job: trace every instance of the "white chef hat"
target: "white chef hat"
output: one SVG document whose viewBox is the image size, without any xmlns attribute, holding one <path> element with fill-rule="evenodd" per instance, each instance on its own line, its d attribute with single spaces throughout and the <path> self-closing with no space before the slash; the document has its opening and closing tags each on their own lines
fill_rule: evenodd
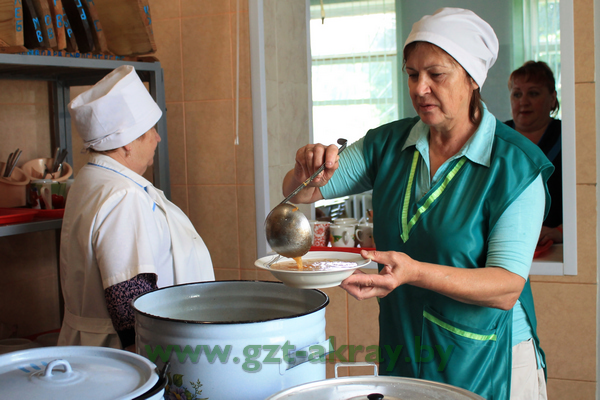
<svg viewBox="0 0 600 400">
<path fill-rule="evenodd" d="M 152 128 L 162 116 L 162 111 L 153 99 L 135 71 L 134 66 L 125 65 L 117 68 L 106 76 L 90 89 L 82 93 L 69 103 L 68 108 L 79 134 L 83 139 L 85 148 L 90 148 L 100 151 L 115 149 L 130 143 Z"/>
<path fill-rule="evenodd" d="M 403 47 L 415 41 L 423 41 L 431 43 L 441 48 L 454 58 L 469 74 L 481 88 L 487 76 L 487 72 L 495 62 L 498 55 L 499 43 L 494 31 L 491 26 L 472 11 L 459 8 L 441 8 L 432 15 L 426 15 L 417 22 L 413 24 L 412 29 Z"/>
</svg>

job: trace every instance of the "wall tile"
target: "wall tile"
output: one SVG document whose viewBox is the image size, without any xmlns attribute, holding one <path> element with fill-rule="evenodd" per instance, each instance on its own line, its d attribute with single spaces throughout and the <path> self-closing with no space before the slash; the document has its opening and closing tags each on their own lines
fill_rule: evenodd
<svg viewBox="0 0 600 400">
<path fill-rule="evenodd" d="M 548 379 L 547 384 L 547 389 L 548 399 L 566 399 L 589 400 L 596 400 L 596 382 L 587 382 L 556 379 Z"/>
<path fill-rule="evenodd" d="M 575 62 L 575 82 L 594 82 L 594 13 L 589 11 L 594 9 L 594 4 L 593 0 L 575 0 L 573 2 L 574 22 L 574 38 L 575 46 L 574 50 Z"/>
<path fill-rule="evenodd" d="M 239 22 L 240 49 L 239 50 L 239 92 L 240 98 L 251 98 L 250 57 L 249 24 L 249 17 L 248 13 L 240 13 Z M 231 16 L 230 24 L 231 28 L 232 48 L 232 67 L 233 87 L 235 91 L 237 55 L 237 13 L 234 12 Z"/>
<path fill-rule="evenodd" d="M 180 2 L 172 0 L 149 0 L 150 8 L 151 13 L 153 21 L 159 21 L 157 20 L 176 18 L 180 17 Z M 159 50 L 161 48 L 157 46 Z"/>
<path fill-rule="evenodd" d="M 56 329 L 60 328 L 60 320 L 58 302 L 58 275 L 51 277 L 46 277 L 33 279 L 16 285 L 6 285 L 0 292 L 0 313 L 2 321 L 18 325 L 17 336 L 21 337 Z"/>
<path fill-rule="evenodd" d="M 257 240 L 255 208 L 254 186 L 237 186 L 238 200 L 237 206 L 238 212 L 239 239 L 240 257 L 240 267 L 245 268 L 252 268 L 257 258 Z"/>
<path fill-rule="evenodd" d="M 183 89 L 182 82 L 183 78 L 181 44 L 181 21 L 178 19 L 170 19 L 168 20 L 157 20 L 154 24 L 154 34 L 157 47 L 157 51 L 155 55 L 160 61 L 164 72 L 164 85 L 166 102 L 183 101 Z"/>
<path fill-rule="evenodd" d="M 265 73 L 266 80 L 273 80 L 277 81 L 277 75 L 278 71 L 277 62 L 277 20 L 276 5 L 279 0 L 264 0 L 264 39 Z M 267 102 L 272 97 L 267 94 Z"/>
<path fill-rule="evenodd" d="M 230 8 L 231 12 L 235 12 L 238 8 L 241 12 L 248 12 L 248 0 L 230 0 Z"/>
<path fill-rule="evenodd" d="M 52 156 L 49 120 L 49 109 L 48 105 L 40 104 L 4 104 L 0 106 L 0 124 L 2 127 L 2 145 L 0 148 L 0 160 L 6 161 L 8 155 L 17 148 L 23 151 L 17 166 L 21 166 L 26 162 L 32 159 Z"/>
<path fill-rule="evenodd" d="M 581 83 L 575 85 L 576 105 L 576 128 L 577 132 L 576 139 L 576 169 L 577 183 L 596 183 L 596 149 L 595 104 L 595 85 L 592 83 Z"/>
<path fill-rule="evenodd" d="M 307 34 L 305 16 L 307 11 L 305 2 L 292 0 L 286 0 L 276 2 L 276 27 L 277 41 L 283 45 L 277 45 L 278 78 L 279 82 L 289 82 L 306 84 L 308 80 L 307 45 Z"/>
<path fill-rule="evenodd" d="M 251 99 L 241 99 L 239 104 L 240 108 L 239 113 L 239 145 L 235 146 L 236 172 L 236 180 L 237 184 L 254 185 L 254 156 L 252 114 L 252 108 Z"/>
<path fill-rule="evenodd" d="M 221 13 L 227 13 L 231 11 L 229 1 L 225 0 L 181 0 L 181 4 L 182 16 L 189 17 L 201 15 L 205 15 Z M 235 11 L 235 8 L 232 10 Z"/>
<path fill-rule="evenodd" d="M 185 108 L 187 168 L 188 184 L 235 184 L 235 165 L 233 107 L 233 101 L 212 101 L 202 102 L 186 103 Z"/>
<path fill-rule="evenodd" d="M 184 103 L 167 103 L 167 129 L 168 139 L 169 163 L 170 181 L 171 185 L 182 185 L 187 183 L 186 159 L 185 124 Z"/>
<path fill-rule="evenodd" d="M 330 298 L 330 302 L 326 309 L 326 337 L 335 337 L 334 349 L 337 349 L 344 345 L 348 345 L 348 320 L 347 293 L 342 289 L 338 287 L 322 289 Z M 328 379 L 334 376 L 334 363 L 341 360 L 333 360 L 331 363 L 329 356 L 326 367 Z M 348 372 L 346 367 L 339 369 L 339 376 L 347 376 Z M 348 351 L 340 352 L 343 357 L 348 358 Z"/>
<path fill-rule="evenodd" d="M 596 285 L 582 284 L 532 283 L 532 290 L 535 296 L 536 313 L 541 347 L 545 351 L 549 378 L 574 380 L 595 381 L 596 377 L 596 361 L 594 356 L 596 352 Z"/>
<path fill-rule="evenodd" d="M 183 185 L 171 185 L 171 201 L 176 205 L 189 217 L 190 213 L 189 214 L 188 194 L 188 190 L 187 186 Z"/>
<path fill-rule="evenodd" d="M 197 17 L 182 20 L 183 65 L 184 97 L 186 101 L 214 99 L 233 99 L 232 61 L 230 18 L 228 14 L 212 15 L 208 17 Z"/>
<path fill-rule="evenodd" d="M 0 104 L 10 103 L 11 104 L 49 104 L 49 84 L 43 81 L 13 80 L 0 80 Z"/>
<path fill-rule="evenodd" d="M 309 143 L 309 128 L 308 123 L 309 119 L 308 102 L 308 87 L 307 83 L 295 83 L 294 82 L 280 82 L 278 90 L 279 98 L 279 121 L 280 132 L 279 137 L 280 143 L 279 160 L 279 164 L 294 164 L 294 162 L 297 150 Z"/>
<path fill-rule="evenodd" d="M 0 237 L 0 251 L 3 261 L 0 265 L 0 274 L 2 277 L 0 285 L 26 285 L 28 281 L 43 278 L 56 278 L 58 273 L 57 244 L 57 232 L 52 231 L 43 231 L 12 236 Z M 30 250 L 35 248 L 35 252 Z"/>
<path fill-rule="evenodd" d="M 236 191 L 235 186 L 189 186 L 189 197 L 190 219 L 206 244 L 210 253 L 214 268 L 239 269 L 238 222 L 236 208 Z"/>
<path fill-rule="evenodd" d="M 279 281 L 268 271 L 256 268 L 251 269 L 240 269 L 240 275 L 242 280 L 248 280 L 269 281 Z"/>
<path fill-rule="evenodd" d="M 240 270 L 222 269 L 219 268 L 214 270 L 215 274 L 215 281 L 219 281 L 240 280 Z"/>
</svg>

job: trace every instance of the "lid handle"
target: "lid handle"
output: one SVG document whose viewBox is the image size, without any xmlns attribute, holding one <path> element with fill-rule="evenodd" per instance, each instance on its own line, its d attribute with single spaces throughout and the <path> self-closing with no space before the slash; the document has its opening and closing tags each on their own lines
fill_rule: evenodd
<svg viewBox="0 0 600 400">
<path fill-rule="evenodd" d="M 64 373 L 69 374 L 72 372 L 72 368 L 68 361 L 62 359 L 58 359 L 52 361 L 47 365 L 45 370 L 44 375 L 45 378 L 49 378 L 53 376 L 52 371 L 54 368 L 62 366 L 64 367 Z"/>
<path fill-rule="evenodd" d="M 377 377 L 378 375 L 378 368 L 376 364 L 371 362 L 340 362 L 335 364 L 335 378 L 338 378 L 338 367 L 347 367 L 368 366 L 372 366 L 374 369 L 374 376 Z"/>
</svg>

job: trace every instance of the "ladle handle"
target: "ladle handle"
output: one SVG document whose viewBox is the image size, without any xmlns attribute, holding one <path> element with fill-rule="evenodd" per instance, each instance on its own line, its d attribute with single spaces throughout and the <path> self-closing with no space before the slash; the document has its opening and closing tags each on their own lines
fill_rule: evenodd
<svg viewBox="0 0 600 400">
<path fill-rule="evenodd" d="M 325 162 L 321 167 L 292 192 L 279 204 L 285 204 L 301 190 L 307 186 L 318 175 L 323 171 L 325 167 Z M 347 145 L 347 140 L 342 138 L 341 138 L 336 142 L 341 145 L 338 150 L 338 156 L 343 152 Z"/>
</svg>

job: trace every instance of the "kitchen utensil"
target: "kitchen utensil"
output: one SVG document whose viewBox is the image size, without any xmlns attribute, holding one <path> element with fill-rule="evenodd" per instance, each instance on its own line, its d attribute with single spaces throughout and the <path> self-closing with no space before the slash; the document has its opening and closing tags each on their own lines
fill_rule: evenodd
<svg viewBox="0 0 600 400">
<path fill-rule="evenodd" d="M 277 261 L 269 264 L 272 256 L 263 257 L 255 261 L 255 266 L 259 268 L 267 270 L 276 278 L 283 282 L 286 286 L 304 289 L 318 289 L 338 286 L 345 279 L 354 273 L 356 269 L 363 267 L 369 264 L 371 260 L 363 258 L 360 254 L 345 252 L 323 251 L 311 251 L 302 257 L 302 263 L 307 264 L 316 260 L 338 260 L 357 263 L 356 267 L 335 269 L 320 271 L 296 270 L 281 270 L 272 268 L 278 263 L 290 263 L 296 260 L 284 257 Z"/>
<path fill-rule="evenodd" d="M 9 166 L 8 164 L 5 170 L 5 177 L 9 178 L 11 176 L 14 169 L 22 153 L 22 150 L 17 149 L 12 159 Z"/>
<path fill-rule="evenodd" d="M 308 252 L 312 244 L 313 236 L 309 221 L 305 215 L 296 206 L 286 203 L 301 190 L 307 186 L 312 180 L 324 170 L 326 164 L 323 164 L 317 171 L 293 191 L 278 205 L 270 212 L 265 221 L 265 229 L 267 241 L 271 248 L 277 253 L 289 258 L 300 257 Z M 338 142 L 341 146 L 338 150 L 338 155 L 343 152 L 347 144 L 347 140 L 339 138 Z"/>
<path fill-rule="evenodd" d="M 15 4 L 15 0 L 0 0 L 0 41 L 3 47 L 16 46 L 23 46 L 24 42 L 23 31 L 23 7 L 21 3 Z"/>
<path fill-rule="evenodd" d="M 73 173 L 73 169 L 67 162 L 62 162 L 62 168 L 60 174 L 58 172 L 43 174 L 47 166 L 53 166 L 53 158 L 38 158 L 27 161 L 21 168 L 25 174 L 29 177 L 30 180 L 45 179 L 45 176 L 53 181 L 62 182 L 66 181 Z"/>
<path fill-rule="evenodd" d="M 130 352 L 111 348 L 84 346 L 59 346 L 57 347 L 44 347 L 8 353 L 0 356 L 0 385 L 4 398 L 82 399 L 94 400 L 133 399 L 143 395 L 145 399 L 159 400 L 163 399 L 165 381 L 161 390 L 152 395 L 147 396 L 160 380 L 155 364 L 140 355 Z"/>
<path fill-rule="evenodd" d="M 328 296 L 321 291 L 290 288 L 278 282 L 240 281 L 219 281 L 194 283 L 167 287 L 143 294 L 132 301 L 135 317 L 136 352 L 153 360 L 159 367 L 165 362 L 170 361 L 171 376 L 180 376 L 169 387 L 166 398 L 174 398 L 176 394 L 194 390 L 189 383 L 201 384 L 202 393 L 196 398 L 262 400 L 283 388 L 326 378 L 325 360 L 307 359 L 309 347 L 316 346 L 329 352 L 329 345 L 325 331 L 325 308 L 329 302 Z M 162 348 L 165 356 L 156 356 Z M 283 361 L 284 354 L 289 362 Z M 288 343 L 284 353 L 282 348 Z"/>
<path fill-rule="evenodd" d="M 349 399 L 368 400 L 436 400 L 440 399 L 449 400 L 485 400 L 481 397 L 464 389 L 441 383 L 418 379 L 387 376 L 379 376 L 376 365 L 372 363 L 355 362 L 357 363 L 335 363 L 335 378 L 307 383 L 281 391 L 267 398 L 267 400 L 282 400 L 286 399 L 303 400 L 344 400 Z M 374 366 L 374 376 L 362 376 L 338 377 L 338 369 L 339 367 Z"/>
<path fill-rule="evenodd" d="M 6 164 L 4 162 L 0 162 L 0 207 L 8 208 L 25 206 L 26 204 L 27 185 L 30 180 L 28 175 L 21 169 L 17 167 L 13 167 L 13 171 L 10 177 L 5 177 L 1 176 L 6 168 Z"/>
</svg>

